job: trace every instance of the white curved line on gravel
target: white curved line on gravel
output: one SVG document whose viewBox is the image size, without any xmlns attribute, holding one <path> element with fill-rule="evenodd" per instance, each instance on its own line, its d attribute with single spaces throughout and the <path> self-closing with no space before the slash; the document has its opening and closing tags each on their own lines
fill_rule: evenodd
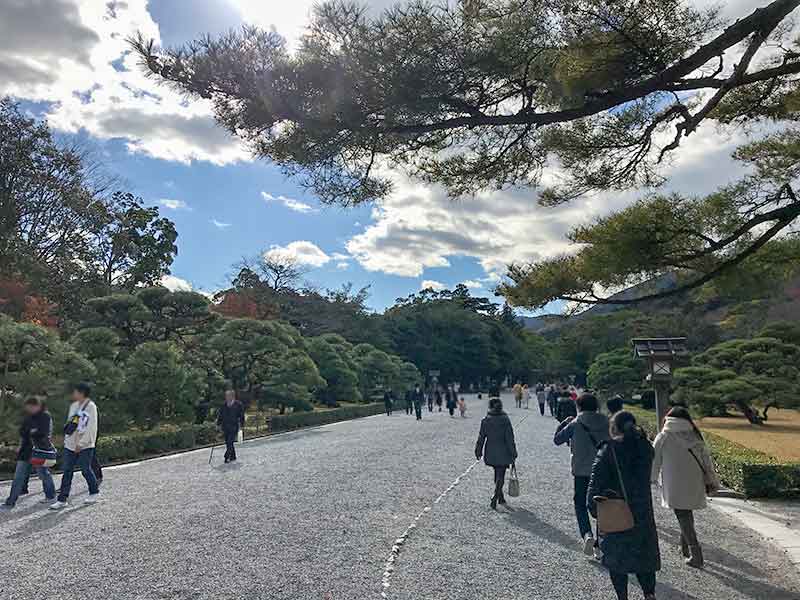
<svg viewBox="0 0 800 600">
<path fill-rule="evenodd" d="M 383 573 L 381 587 L 382 585 L 381 598 L 387 598 L 387 592 L 391 585 L 391 578 L 395 568 L 395 564 L 400 554 L 402 549 L 409 537 L 417 527 L 419 523 L 426 514 L 431 512 L 433 506 L 443 501 L 448 494 L 466 478 L 469 474 L 481 461 L 477 459 L 445 489 L 432 503 L 432 505 L 427 506 L 416 516 L 412 522 L 401 535 L 395 540 L 385 563 Z M 520 419 L 516 424 L 517 427 L 531 415 L 529 414 Z"/>
</svg>

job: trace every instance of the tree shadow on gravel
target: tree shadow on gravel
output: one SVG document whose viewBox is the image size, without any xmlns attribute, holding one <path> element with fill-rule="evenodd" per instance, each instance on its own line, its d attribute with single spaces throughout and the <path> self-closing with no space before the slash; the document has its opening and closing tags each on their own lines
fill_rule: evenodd
<svg viewBox="0 0 800 600">
<path fill-rule="evenodd" d="M 745 594 L 755 600 L 798 600 L 800 597 L 800 589 L 791 590 L 779 587 L 763 581 L 751 579 L 741 574 L 726 569 L 720 565 L 710 564 L 706 564 L 704 572 L 715 578 L 728 587 Z M 764 577 L 769 577 L 766 573 Z"/>
<path fill-rule="evenodd" d="M 72 508 L 63 509 L 60 511 L 49 511 L 37 519 L 31 519 L 15 532 L 8 536 L 7 539 L 14 540 L 24 539 L 49 530 L 63 523 L 77 513 L 93 507 L 86 504 Z"/>
<path fill-rule="evenodd" d="M 34 499 L 32 497 L 30 502 L 26 502 L 21 506 L 22 503 L 18 502 L 16 507 L 10 512 L 0 514 L 0 524 L 12 522 L 29 516 L 38 512 L 47 510 L 47 504 L 40 503 L 39 499 Z M 54 502 L 56 500 L 52 500 L 50 503 Z"/>
<path fill-rule="evenodd" d="M 295 440 L 307 437 L 313 437 L 331 433 L 332 431 L 318 428 L 316 429 L 305 429 L 284 433 L 274 436 L 268 436 L 251 441 L 245 440 L 240 446 L 243 448 L 257 448 L 262 446 L 279 444 L 284 443 L 289 443 Z"/>
</svg>

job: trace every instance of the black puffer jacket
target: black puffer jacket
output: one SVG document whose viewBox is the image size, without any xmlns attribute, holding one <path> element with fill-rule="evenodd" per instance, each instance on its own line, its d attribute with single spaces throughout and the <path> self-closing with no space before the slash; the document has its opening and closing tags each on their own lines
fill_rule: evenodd
<svg viewBox="0 0 800 600">
<path fill-rule="evenodd" d="M 490 409 L 486 417 L 482 420 L 479 435 L 475 449 L 476 458 L 483 458 L 486 465 L 493 466 L 507 466 L 515 462 L 517 457 L 517 452 L 512 424 L 507 414 L 501 410 Z"/>
<path fill-rule="evenodd" d="M 595 518 L 597 509 L 594 496 L 622 497 L 619 479 L 613 457 L 616 454 L 635 524 L 633 529 L 625 532 L 600 535 L 600 547 L 603 553 L 603 564 L 611 571 L 623 573 L 648 573 L 660 570 L 661 564 L 658 538 L 653 510 L 650 479 L 654 452 L 653 447 L 642 432 L 636 431 L 623 441 L 613 440 L 607 443 L 598 454 L 593 467 L 587 497 L 588 508 Z"/>
<path fill-rule="evenodd" d="M 17 461 L 21 461 L 26 462 L 30 460 L 32 453 L 34 447 L 41 449 L 53 449 L 52 439 L 52 418 L 48 411 L 43 410 L 33 415 L 29 415 L 24 418 L 19 430 L 20 436 L 20 447 L 17 456 Z"/>
</svg>

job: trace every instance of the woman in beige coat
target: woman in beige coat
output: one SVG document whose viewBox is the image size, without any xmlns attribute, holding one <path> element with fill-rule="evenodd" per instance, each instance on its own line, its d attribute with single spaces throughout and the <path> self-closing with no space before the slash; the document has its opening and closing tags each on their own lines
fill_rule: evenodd
<svg viewBox="0 0 800 600">
<path fill-rule="evenodd" d="M 702 569 L 703 559 L 702 550 L 698 541 L 694 524 L 694 511 L 707 508 L 706 496 L 719 490 L 721 486 L 712 460 L 702 435 L 694 423 L 688 410 L 681 406 L 676 406 L 669 411 L 661 431 L 654 441 L 655 453 L 652 475 L 652 480 L 657 483 L 660 477 L 661 486 L 662 506 L 674 510 L 681 529 L 681 548 L 688 566 Z"/>
</svg>

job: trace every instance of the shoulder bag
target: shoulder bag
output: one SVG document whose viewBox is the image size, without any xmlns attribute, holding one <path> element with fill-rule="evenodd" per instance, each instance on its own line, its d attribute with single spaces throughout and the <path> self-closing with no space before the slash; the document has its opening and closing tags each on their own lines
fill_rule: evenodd
<svg viewBox="0 0 800 600">
<path fill-rule="evenodd" d="M 612 441 L 608 446 L 612 457 L 619 481 L 623 498 L 611 498 L 600 496 L 594 498 L 597 507 L 598 529 L 602 534 L 617 533 L 628 531 L 634 528 L 635 522 L 630 506 L 626 489 Z"/>
<path fill-rule="evenodd" d="M 508 484 L 508 495 L 511 497 L 516 497 L 520 496 L 520 482 L 518 477 L 516 467 L 514 463 L 511 468 Z"/>
</svg>

